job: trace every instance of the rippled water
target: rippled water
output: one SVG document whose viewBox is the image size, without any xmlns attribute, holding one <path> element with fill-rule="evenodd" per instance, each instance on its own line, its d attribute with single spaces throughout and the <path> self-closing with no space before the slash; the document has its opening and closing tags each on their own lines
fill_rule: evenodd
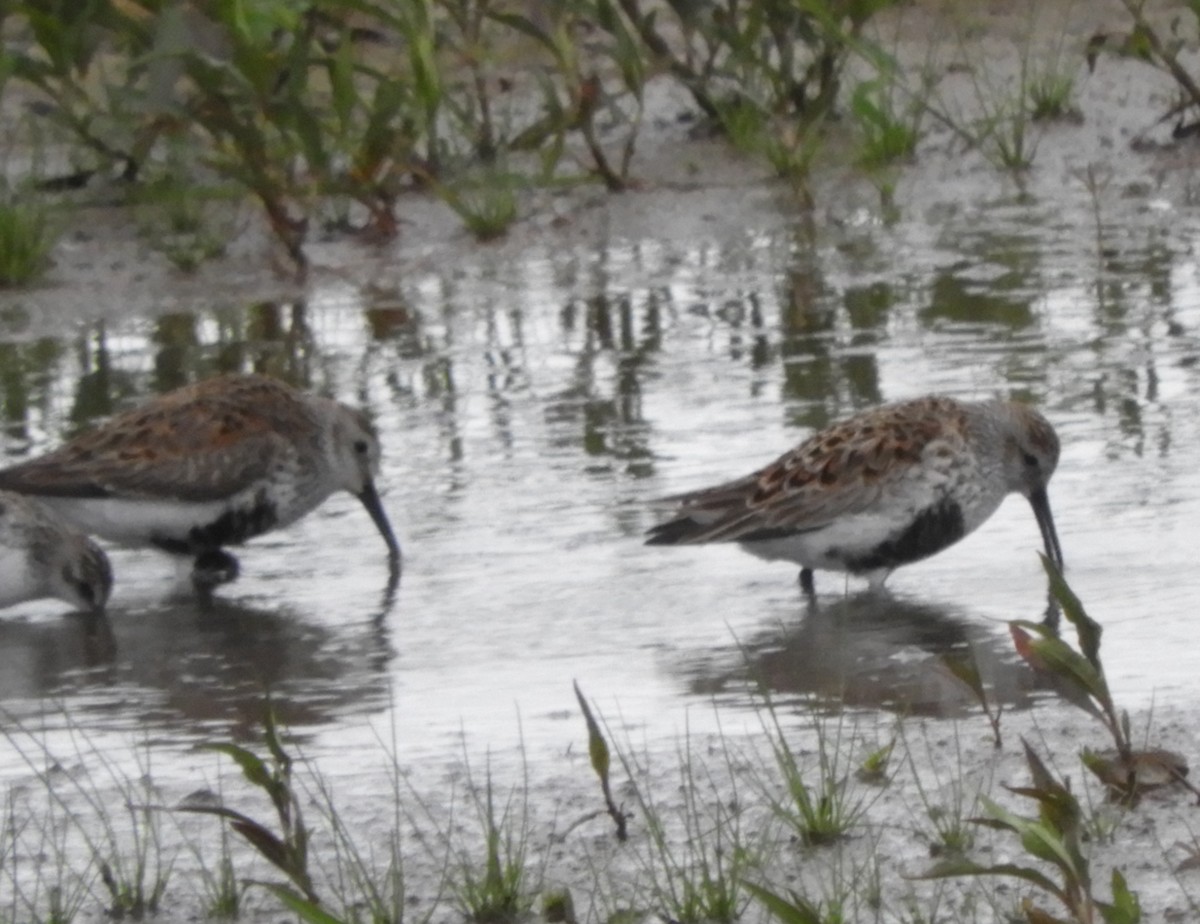
<svg viewBox="0 0 1200 924">
<path fill-rule="evenodd" d="M 6 458 L 41 452 L 105 414 L 204 375 L 231 369 L 267 371 L 367 408 L 386 446 L 381 487 L 406 553 L 402 588 L 387 605 L 384 547 L 356 500 L 343 494 L 294 527 L 250 543 L 241 556 L 244 576 L 207 609 L 182 594 L 170 561 L 150 551 L 114 550 L 117 584 L 107 624 L 94 632 L 52 603 L 16 607 L 0 616 L 0 708 L 50 738 L 58 728 L 86 728 L 92 741 L 153 741 L 159 775 L 189 777 L 196 742 L 255 737 L 266 690 L 283 720 L 315 749 L 346 758 L 376 746 L 379 726 L 394 725 L 404 758 L 438 760 L 469 747 L 508 747 L 520 738 L 535 760 L 582 746 L 571 682 L 651 739 L 695 722 L 736 722 L 754 679 L 783 696 L 842 697 L 853 704 L 948 716 L 972 709 L 971 696 L 938 665 L 941 652 L 971 646 L 996 697 L 1017 706 L 1032 702 L 1032 680 L 1014 658 L 1003 620 L 1039 617 L 1046 597 L 1033 515 L 1018 498 L 955 549 L 892 576 L 892 597 L 864 597 L 857 582 L 819 573 L 816 608 L 801 601 L 792 567 L 762 563 L 731 548 L 645 549 L 640 538 L 655 516 L 646 501 L 750 471 L 820 426 L 869 404 L 934 391 L 969 397 L 1011 394 L 1036 402 L 1058 427 L 1065 451 L 1050 492 L 1073 585 L 1106 627 L 1104 656 L 1118 700 L 1131 706 L 1199 692 L 1200 647 L 1190 644 L 1200 501 L 1200 304 L 1192 218 L 1140 193 L 1097 233 L 1084 195 L 929 206 L 889 225 L 851 214 L 814 234 L 778 224 L 708 238 L 611 240 L 603 247 L 470 248 L 459 264 L 407 274 L 396 286 L 315 283 L 303 302 L 240 304 L 224 295 L 188 312 L 143 314 L 55 327 L 11 296 L 1 317 L 0 382 Z M 30 771 L 9 741 L 0 740 L 0 777 Z"/>
</svg>

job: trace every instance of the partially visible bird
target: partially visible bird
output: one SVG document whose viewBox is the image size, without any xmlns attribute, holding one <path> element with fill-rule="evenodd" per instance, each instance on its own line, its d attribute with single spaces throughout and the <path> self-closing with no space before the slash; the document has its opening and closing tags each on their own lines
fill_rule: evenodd
<svg viewBox="0 0 1200 924">
<path fill-rule="evenodd" d="M 193 581 L 205 588 L 237 577 L 238 561 L 223 549 L 298 520 L 335 492 L 344 489 L 359 498 L 384 539 L 393 573 L 398 573 L 401 552 L 373 483 L 381 462 L 379 442 L 367 419 L 359 412 L 328 398 L 304 393 L 272 378 L 250 374 L 227 374 L 180 388 L 114 417 L 43 456 L 0 470 L 0 488 L 36 497 L 79 530 L 123 545 L 155 547 L 173 555 L 194 558 Z"/>
<path fill-rule="evenodd" d="M 21 602 L 44 598 L 58 598 L 80 610 L 96 613 L 102 612 L 108 601 L 112 585 L 112 571 L 106 554 L 90 539 L 71 528 L 49 509 L 35 500 L 10 492 L 0 491 L 0 607 L 7 607 Z"/>
<path fill-rule="evenodd" d="M 813 592 L 813 570 L 841 571 L 866 577 L 873 588 L 880 588 L 893 569 L 940 552 L 984 524 L 1010 492 L 1024 496 L 1032 506 L 1048 557 L 1061 569 L 1064 562 L 1045 489 L 1059 461 L 1060 445 L 1054 429 L 1042 415 L 1025 404 L 1003 400 L 974 402 L 930 396 L 865 410 L 815 434 L 765 468 L 723 485 L 662 499 L 675 508 L 675 517 L 650 529 L 647 545 L 666 545 L 735 542 L 762 559 L 791 561 L 801 566 L 800 583 L 807 593 Z"/>
</svg>

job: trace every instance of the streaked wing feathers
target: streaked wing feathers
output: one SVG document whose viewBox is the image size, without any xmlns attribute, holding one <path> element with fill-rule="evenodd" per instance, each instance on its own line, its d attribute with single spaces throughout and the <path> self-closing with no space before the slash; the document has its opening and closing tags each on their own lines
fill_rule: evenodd
<svg viewBox="0 0 1200 924">
<path fill-rule="evenodd" d="M 280 433 L 304 432 L 314 426 L 298 401 L 290 412 L 291 403 L 285 402 L 282 422 L 279 401 L 270 402 L 271 420 L 256 410 L 252 394 L 224 396 L 207 381 L 119 415 L 44 456 L 0 471 L 0 488 L 31 494 L 66 497 L 172 498 L 199 502 L 220 499 L 249 486 L 294 447 Z M 262 390 L 275 391 L 274 383 L 267 383 Z"/>
<path fill-rule="evenodd" d="M 962 442 L 965 422 L 955 403 L 938 399 L 872 409 L 819 432 L 770 465 L 746 477 L 707 489 L 664 499 L 664 503 L 675 503 L 677 518 L 652 529 L 650 542 L 661 544 L 749 541 L 821 529 L 838 518 L 872 509 L 882 494 L 912 471 L 931 442 L 938 439 L 957 444 Z"/>
</svg>

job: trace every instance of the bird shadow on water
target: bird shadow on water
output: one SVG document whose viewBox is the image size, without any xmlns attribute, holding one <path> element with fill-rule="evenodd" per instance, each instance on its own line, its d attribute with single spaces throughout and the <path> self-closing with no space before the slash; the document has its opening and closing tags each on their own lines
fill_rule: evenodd
<svg viewBox="0 0 1200 924">
<path fill-rule="evenodd" d="M 801 697 L 822 703 L 891 710 L 902 714 L 942 717 L 962 716 L 979 710 L 979 702 L 972 690 L 946 665 L 949 660 L 973 662 L 991 702 L 1009 709 L 1030 708 L 1044 685 L 1016 653 L 1006 625 L 971 613 L 969 609 L 884 594 L 866 592 L 840 598 L 820 598 L 800 603 L 800 619 L 767 628 L 731 642 L 728 647 L 696 654 L 678 666 L 691 693 L 722 697 L 745 695 L 749 701 L 764 692 L 774 697 Z"/>
<path fill-rule="evenodd" d="M 378 616 L 339 626 L 316 624 L 286 607 L 268 608 L 215 596 L 209 598 L 173 599 L 125 609 L 113 608 L 107 616 L 71 616 L 45 620 L 0 619 L 0 707 L 21 703 L 21 711 L 49 703 L 65 712 L 86 713 L 90 722 L 116 727 L 156 727 L 160 734 L 211 737 L 218 729 L 236 740 L 255 740 L 260 734 L 267 697 L 279 722 L 294 727 L 327 725 L 346 715 L 376 712 L 389 706 L 388 665 L 393 655 L 387 629 Z"/>
</svg>

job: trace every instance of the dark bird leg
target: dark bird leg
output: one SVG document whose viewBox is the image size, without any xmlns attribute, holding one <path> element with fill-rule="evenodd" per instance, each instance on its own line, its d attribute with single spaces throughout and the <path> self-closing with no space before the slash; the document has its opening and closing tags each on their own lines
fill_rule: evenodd
<svg viewBox="0 0 1200 924">
<path fill-rule="evenodd" d="M 225 583 L 231 582 L 238 577 L 240 570 L 239 562 L 234 556 L 220 548 L 212 548 L 202 552 L 196 557 L 192 575 L 192 580 L 197 589 L 203 592 Z"/>
<path fill-rule="evenodd" d="M 799 575 L 799 582 L 801 590 L 805 595 L 810 597 L 815 596 L 815 592 L 814 573 L 812 569 L 803 566 Z"/>
</svg>

